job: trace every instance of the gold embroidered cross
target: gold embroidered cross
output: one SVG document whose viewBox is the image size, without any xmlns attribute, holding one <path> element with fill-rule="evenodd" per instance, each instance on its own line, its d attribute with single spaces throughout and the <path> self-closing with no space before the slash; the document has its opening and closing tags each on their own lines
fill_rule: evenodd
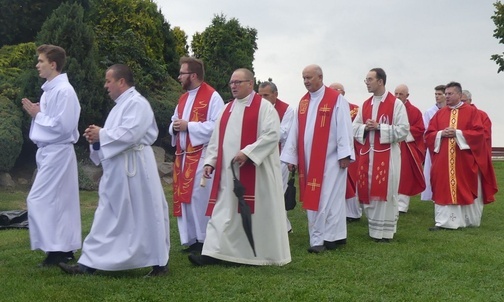
<svg viewBox="0 0 504 302">
<path fill-rule="evenodd" d="M 324 107 L 323 107 L 319 109 L 320 114 L 322 114 L 321 125 L 319 126 L 324 127 L 325 125 L 325 123 L 326 117 L 331 110 L 331 108 L 326 105 L 328 104 L 324 104 Z"/>
<path fill-rule="evenodd" d="M 316 182 L 316 178 L 313 178 L 312 182 L 308 182 L 307 185 L 311 187 L 311 191 L 315 191 L 316 186 L 317 187 L 321 187 L 319 186 L 321 185 Z"/>
</svg>

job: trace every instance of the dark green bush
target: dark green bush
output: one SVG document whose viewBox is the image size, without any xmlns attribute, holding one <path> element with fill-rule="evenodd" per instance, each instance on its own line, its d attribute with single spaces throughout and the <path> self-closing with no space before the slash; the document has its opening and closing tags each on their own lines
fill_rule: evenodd
<svg viewBox="0 0 504 302">
<path fill-rule="evenodd" d="M 3 95 L 0 95 L 0 122 L 0 139 L 1 143 L 0 154 L 0 171 L 7 172 L 11 170 L 20 154 L 23 142 L 23 138 L 21 129 L 22 121 L 22 113 L 18 107 L 13 102 Z"/>
</svg>

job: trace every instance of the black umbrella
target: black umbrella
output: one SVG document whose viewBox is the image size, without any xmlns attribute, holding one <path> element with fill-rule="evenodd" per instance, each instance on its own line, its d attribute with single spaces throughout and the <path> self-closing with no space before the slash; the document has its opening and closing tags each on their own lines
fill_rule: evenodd
<svg viewBox="0 0 504 302">
<path fill-rule="evenodd" d="M 252 248 L 255 257 L 256 257 L 255 246 L 252 231 L 252 226 L 251 211 L 249 205 L 245 201 L 243 197 L 245 192 L 245 188 L 241 182 L 237 178 L 234 169 L 234 159 L 231 162 L 231 169 L 233 174 L 233 178 L 234 186 L 233 191 L 238 198 L 238 206 L 242 218 L 242 222 L 243 228 L 247 236 L 247 238 Z"/>
</svg>

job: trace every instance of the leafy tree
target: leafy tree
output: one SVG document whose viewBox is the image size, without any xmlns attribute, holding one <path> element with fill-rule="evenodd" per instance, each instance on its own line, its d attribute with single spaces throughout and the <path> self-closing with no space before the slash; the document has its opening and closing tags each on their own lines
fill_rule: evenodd
<svg viewBox="0 0 504 302">
<path fill-rule="evenodd" d="M 79 127 L 81 132 L 89 125 L 93 123 L 101 123 L 104 119 L 104 109 L 107 103 L 106 98 L 102 84 L 102 76 L 99 72 L 96 62 L 95 36 L 91 26 L 85 23 L 84 18 L 84 9 L 80 4 L 74 3 L 64 3 L 56 9 L 43 25 L 37 37 L 37 44 L 52 44 L 60 46 L 64 48 L 67 54 L 67 62 L 64 69 L 67 73 L 70 81 L 76 90 L 81 106 L 81 116 L 79 122 Z M 81 143 L 85 143 L 83 139 Z"/>
<path fill-rule="evenodd" d="M 177 54 L 179 57 L 188 56 L 189 52 L 189 47 L 187 43 L 187 39 L 188 37 L 184 31 L 179 27 L 177 26 L 178 27 L 174 27 L 173 32 L 172 30 L 174 36 L 176 45 L 175 49 Z"/>
<path fill-rule="evenodd" d="M 504 44 L 504 3 L 498 1 L 493 4 L 496 10 L 494 16 L 491 17 L 493 21 L 496 26 L 493 36 L 498 39 L 500 44 Z M 495 61 L 498 66 L 498 73 L 504 70 L 504 53 L 500 54 L 495 54 L 491 56 L 491 60 Z"/>
<path fill-rule="evenodd" d="M 221 15 L 215 15 L 210 26 L 205 29 L 202 33 L 194 33 L 191 46 L 194 56 L 203 60 L 205 64 L 206 77 L 206 81 L 210 84 L 220 93 L 224 100 L 231 98 L 231 94 L 227 84 L 233 71 L 239 68 L 247 68 L 253 71 L 253 66 L 254 54 L 257 49 L 257 30 L 249 27 L 242 27 L 237 19 L 233 18 L 228 21 L 222 13 Z"/>
<path fill-rule="evenodd" d="M 34 43 L 23 43 L 13 46 L 7 45 L 0 48 L 0 94 L 4 95 L 11 100 L 18 99 L 20 82 L 20 76 L 24 70 L 35 68 L 32 64 L 36 48 Z"/>
<path fill-rule="evenodd" d="M 23 142 L 23 136 L 21 131 L 22 115 L 20 108 L 14 105 L 13 102 L 3 95 L 0 95 L 0 120 L 2 121 L 0 124 L 0 139 L 2 142 L 2 146 L 0 149 L 0 171 L 7 172 L 11 170 L 20 153 Z"/>
<path fill-rule="evenodd" d="M 160 84 L 164 82 L 167 73 L 174 75 L 178 73 L 178 57 L 175 50 L 176 42 L 169 25 L 155 3 L 151 0 L 96 0 L 90 14 L 90 20 L 94 25 L 97 38 L 101 64 L 103 69 L 115 63 L 122 63 L 127 64 L 137 73 L 138 84 L 145 93 L 162 88 Z"/>
<path fill-rule="evenodd" d="M 65 0 L 0 0 L 0 47 L 7 45 L 14 45 L 27 42 L 33 42 L 42 25 L 50 14 Z M 89 0 L 72 0 L 69 2 L 76 2 L 82 4 L 86 9 L 89 5 Z"/>
</svg>

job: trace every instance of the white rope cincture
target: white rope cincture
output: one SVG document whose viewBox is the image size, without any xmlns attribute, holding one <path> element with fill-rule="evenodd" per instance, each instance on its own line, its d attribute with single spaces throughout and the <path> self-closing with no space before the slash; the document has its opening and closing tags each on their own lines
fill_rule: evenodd
<svg viewBox="0 0 504 302">
<path fill-rule="evenodd" d="M 140 145 L 135 145 L 129 149 L 125 151 L 121 152 L 125 155 L 125 167 L 126 175 L 131 178 L 135 176 L 137 171 L 136 156 L 133 151 L 141 151 L 145 148 L 143 144 L 138 144 Z M 129 170 L 129 154 L 133 155 L 132 158 L 132 171 Z M 142 155 L 142 163 L 145 165 L 144 159 Z"/>
</svg>

